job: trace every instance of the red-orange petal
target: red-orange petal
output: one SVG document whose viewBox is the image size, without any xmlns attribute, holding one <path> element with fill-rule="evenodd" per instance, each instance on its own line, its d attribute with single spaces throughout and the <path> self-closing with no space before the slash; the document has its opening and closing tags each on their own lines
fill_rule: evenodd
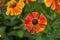
<svg viewBox="0 0 60 40">
<path fill-rule="evenodd" d="M 16 14 L 15 9 L 13 12 L 14 12 L 14 17 Z"/>
<path fill-rule="evenodd" d="M 32 13 L 34 18 L 38 18 L 38 12 L 34 12 Z"/>
<path fill-rule="evenodd" d="M 55 0 L 52 4 L 51 8 L 53 11 L 56 7 L 56 3 L 57 4 Z"/>
<path fill-rule="evenodd" d="M 45 16 L 42 14 L 41 14 L 39 18 L 40 22 L 40 24 L 47 25 L 47 21 Z"/>
<path fill-rule="evenodd" d="M 40 28 L 42 28 L 40 26 L 36 26 L 36 33 L 40 32 Z"/>
<path fill-rule="evenodd" d="M 21 10 L 17 7 L 15 7 L 14 9 L 18 14 L 20 11 Z"/>
<path fill-rule="evenodd" d="M 26 27 L 29 25 L 30 21 L 28 20 L 24 20 L 24 23 Z"/>
<path fill-rule="evenodd" d="M 34 28 L 32 28 L 31 33 L 32 34 L 36 33 L 35 32 Z"/>
<path fill-rule="evenodd" d="M 45 28 L 44 28 L 39 25 L 37 26 L 36 27 L 36 33 L 38 33 L 44 31 Z"/>
<path fill-rule="evenodd" d="M 57 13 L 60 12 L 60 6 L 58 6 L 57 5 L 56 10 Z"/>
<path fill-rule="evenodd" d="M 25 20 L 24 24 L 27 29 L 28 32 L 30 32 L 32 28 L 33 25 L 32 24 L 29 20 Z"/>
<path fill-rule="evenodd" d="M 57 2 L 59 6 L 60 4 L 60 0 L 56 0 L 59 2 Z"/>
<path fill-rule="evenodd" d="M 40 27 L 43 28 L 47 25 L 40 24 Z"/>
<path fill-rule="evenodd" d="M 26 19 L 31 20 L 33 19 L 32 14 L 28 14 L 26 18 Z"/>
<path fill-rule="evenodd" d="M 28 26 L 27 29 L 28 33 L 29 32 L 32 30 L 32 26 Z"/>
</svg>

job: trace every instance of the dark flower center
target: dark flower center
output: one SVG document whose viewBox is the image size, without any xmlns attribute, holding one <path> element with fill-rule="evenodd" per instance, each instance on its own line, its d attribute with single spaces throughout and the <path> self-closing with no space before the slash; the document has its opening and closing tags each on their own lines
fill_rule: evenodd
<svg viewBox="0 0 60 40">
<path fill-rule="evenodd" d="M 32 22 L 35 26 L 38 22 L 38 20 L 37 19 L 33 19 Z"/>
<path fill-rule="evenodd" d="M 18 3 L 15 3 L 11 5 L 12 8 L 16 7 L 16 4 Z"/>
</svg>

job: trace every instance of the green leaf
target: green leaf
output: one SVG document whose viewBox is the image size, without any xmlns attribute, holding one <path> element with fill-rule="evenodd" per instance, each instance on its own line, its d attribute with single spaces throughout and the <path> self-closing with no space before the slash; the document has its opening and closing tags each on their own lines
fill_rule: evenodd
<svg viewBox="0 0 60 40">
<path fill-rule="evenodd" d="M 17 31 L 17 37 L 18 35 L 21 39 L 23 37 L 24 33 L 21 29 L 20 31 Z"/>
<path fill-rule="evenodd" d="M 5 27 L 0 27 L 0 35 L 3 35 L 4 36 L 5 31 Z"/>
<path fill-rule="evenodd" d="M 11 31 L 9 34 L 8 32 L 8 36 L 15 35 L 16 35 L 16 31 Z"/>
</svg>

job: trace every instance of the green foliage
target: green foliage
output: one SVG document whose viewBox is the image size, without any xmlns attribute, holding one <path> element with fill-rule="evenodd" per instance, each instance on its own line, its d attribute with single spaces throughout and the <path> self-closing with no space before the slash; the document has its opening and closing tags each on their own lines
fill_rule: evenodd
<svg viewBox="0 0 60 40">
<path fill-rule="evenodd" d="M 38 0 L 35 2 L 26 4 L 25 8 L 23 10 L 22 14 L 18 16 L 12 16 L 8 15 L 8 16 L 4 13 L 6 13 L 6 5 L 8 1 L 9 0 L 3 0 L 5 1 L 4 6 L 5 10 L 0 9 L 1 10 L 0 15 L 0 37 L 1 35 L 0 40 L 60 40 L 60 13 L 56 13 L 56 12 L 51 10 L 51 8 L 47 8 L 44 3 L 43 1 L 45 0 Z M 25 28 L 23 23 L 25 18 L 27 17 L 25 16 L 29 13 L 35 12 L 33 11 L 38 11 L 36 12 L 42 13 L 46 16 L 48 23 L 44 31 L 45 32 L 41 32 L 33 35 L 27 32 L 26 28 Z"/>
</svg>

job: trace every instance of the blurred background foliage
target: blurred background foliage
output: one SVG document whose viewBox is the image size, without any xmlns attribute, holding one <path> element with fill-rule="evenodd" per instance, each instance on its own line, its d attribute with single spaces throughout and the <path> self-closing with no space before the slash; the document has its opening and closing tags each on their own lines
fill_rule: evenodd
<svg viewBox="0 0 60 40">
<path fill-rule="evenodd" d="M 44 3 L 43 1 L 45 0 L 38 0 L 35 2 L 26 4 L 25 8 L 23 10 L 22 14 L 18 16 L 12 16 L 8 15 L 8 16 L 5 14 L 6 10 L 7 5 L 6 7 L 6 5 L 9 0 L 4 0 L 4 6 L 2 7 L 0 7 L 0 40 L 60 40 L 60 13 L 56 13 L 56 12 L 51 10 L 51 8 L 47 8 Z M 25 18 L 27 17 L 25 16 L 29 13 L 31 13 L 35 11 L 41 13 L 42 13 L 46 16 L 48 23 L 44 31 L 45 32 L 41 32 L 37 34 L 35 34 L 33 35 L 27 32 L 26 28 L 25 28 L 23 23 Z"/>
</svg>

